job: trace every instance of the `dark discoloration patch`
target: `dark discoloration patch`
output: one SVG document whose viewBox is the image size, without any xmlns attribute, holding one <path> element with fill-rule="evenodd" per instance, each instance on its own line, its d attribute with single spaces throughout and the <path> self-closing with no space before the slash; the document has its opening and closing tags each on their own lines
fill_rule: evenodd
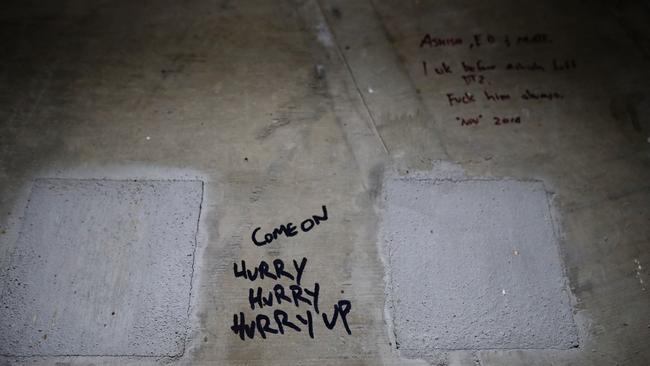
<svg viewBox="0 0 650 366">
<path fill-rule="evenodd" d="M 327 99 L 325 98 L 327 94 L 324 66 L 317 65 L 308 84 L 308 89 L 298 96 L 281 105 L 275 113 L 273 113 L 271 122 L 260 130 L 256 136 L 256 140 L 263 140 L 269 137 L 279 129 L 290 124 L 293 125 L 299 125 L 303 123 L 312 123 L 318 120 L 325 112 L 327 108 Z"/>
<path fill-rule="evenodd" d="M 617 121 L 621 130 L 628 138 L 633 140 L 646 139 L 650 136 L 650 99 L 643 93 L 635 92 L 637 93 L 630 93 L 613 97 L 610 102 L 610 112 L 615 121 Z"/>
</svg>

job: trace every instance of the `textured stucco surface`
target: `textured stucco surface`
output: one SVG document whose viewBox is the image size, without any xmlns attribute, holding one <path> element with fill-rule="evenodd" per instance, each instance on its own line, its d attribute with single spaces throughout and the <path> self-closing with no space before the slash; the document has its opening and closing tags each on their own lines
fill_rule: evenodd
<svg viewBox="0 0 650 366">
<path fill-rule="evenodd" d="M 577 345 L 577 333 L 566 288 L 546 192 L 541 182 L 508 180 L 463 180 L 412 178 L 405 177 L 387 181 L 386 190 L 386 209 L 382 224 L 388 246 L 392 293 L 393 317 L 397 342 L 405 355 L 422 356 L 435 349 L 500 349 L 569 348 Z"/>
<path fill-rule="evenodd" d="M 203 189 L 201 181 L 129 181 L 50 179 L 38 179 L 33 184 L 21 231 L 2 292 L 0 315 L 0 353 L 18 355 L 175 355 L 182 353 L 186 331 L 197 225 Z"/>
</svg>

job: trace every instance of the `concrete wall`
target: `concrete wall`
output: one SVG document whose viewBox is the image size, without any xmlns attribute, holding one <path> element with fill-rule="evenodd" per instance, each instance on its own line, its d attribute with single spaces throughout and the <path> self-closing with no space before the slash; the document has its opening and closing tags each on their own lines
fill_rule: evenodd
<svg viewBox="0 0 650 366">
<path fill-rule="evenodd" d="M 647 5 L 639 1 L 585 3 L 577 0 L 528 3 L 504 0 L 490 2 L 359 0 L 273 1 L 9 1 L 0 13 L 0 197 L 1 364 L 58 365 L 293 365 L 649 365 L 650 299 L 647 292 L 650 231 L 648 99 L 649 95 Z M 51 180 L 90 184 L 120 182 L 126 186 L 115 191 L 86 188 L 59 196 L 38 183 Z M 181 182 L 178 190 L 137 191 L 148 182 Z M 52 277 L 80 278 L 83 297 Z M 122 310 L 101 319 L 120 298 L 129 320 L 121 320 Z M 110 329 L 96 332 L 85 325 L 97 323 Z M 132 205 L 122 194 L 145 202 Z M 125 217 L 141 217 L 135 227 Z"/>
</svg>

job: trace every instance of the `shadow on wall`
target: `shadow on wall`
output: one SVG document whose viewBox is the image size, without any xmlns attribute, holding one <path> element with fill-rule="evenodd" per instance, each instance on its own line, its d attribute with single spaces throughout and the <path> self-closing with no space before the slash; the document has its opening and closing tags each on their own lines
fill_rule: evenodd
<svg viewBox="0 0 650 366">
<path fill-rule="evenodd" d="M 650 142 L 650 110 L 650 96 L 640 92 L 635 92 L 614 97 L 611 101 L 610 106 L 610 110 L 613 117 L 619 124 L 625 136 L 632 141 L 645 141 Z"/>
</svg>

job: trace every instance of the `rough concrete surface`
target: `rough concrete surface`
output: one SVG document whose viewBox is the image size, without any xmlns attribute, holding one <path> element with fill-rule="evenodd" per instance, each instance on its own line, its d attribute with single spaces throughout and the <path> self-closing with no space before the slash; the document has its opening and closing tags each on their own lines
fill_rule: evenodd
<svg viewBox="0 0 650 366">
<path fill-rule="evenodd" d="M 650 147 L 648 133 L 650 9 L 644 0 L 597 1 L 551 0 L 542 2 L 451 0 L 246 0 L 84 0 L 6 0 L 0 13 L 0 282 L 5 286 L 14 279 L 5 276 L 18 249 L 32 183 L 36 178 L 139 180 L 202 180 L 204 189 L 188 315 L 185 352 L 175 357 L 114 356 L 0 357 L 0 364 L 21 365 L 307 365 L 358 366 L 362 365 L 599 366 L 650 365 L 650 293 L 647 289 L 650 258 Z M 390 313 L 385 313 L 386 272 L 378 236 L 384 175 L 412 177 L 419 170 L 425 179 L 436 159 L 458 164 L 464 175 L 450 173 L 447 178 L 457 180 L 487 179 L 543 182 L 552 199 L 553 217 L 559 221 L 558 246 L 572 296 L 580 345 L 570 349 L 477 349 L 449 351 L 426 359 L 405 358 L 396 347 Z M 313 340 L 302 331 L 243 341 L 231 329 L 234 314 L 249 310 L 248 289 L 256 283 L 233 277 L 233 263 L 299 259 L 308 258 L 304 284 L 321 283 L 319 302 L 328 315 L 338 299 L 348 299 L 353 307 L 347 318 L 351 335 L 338 325 L 329 331 L 319 319 Z M 282 236 L 261 248 L 251 243 L 251 233 L 257 226 L 266 231 L 316 214 L 326 204 L 330 219 L 315 230 L 293 237 Z M 467 43 L 476 35 L 497 37 L 546 34 L 552 42 L 470 48 Z M 550 64 L 553 59 L 576 61 L 572 70 L 508 71 L 501 66 L 513 62 Z M 460 63 L 474 64 L 480 59 L 499 68 L 481 73 L 487 83 L 465 83 Z M 443 39 L 461 37 L 464 46 L 419 47 L 425 34 Z M 526 89 L 562 94 L 563 99 L 525 101 L 518 97 Z M 116 345 L 134 328 L 127 321 L 115 325 L 109 345 Z M 450 105 L 445 94 L 471 92 L 477 101 Z M 59 314 L 69 314 L 81 308 L 76 301 L 55 304 Z M 492 116 L 521 117 L 520 123 L 495 125 Z M 483 92 L 511 94 L 510 100 L 486 101 Z M 115 279 L 115 288 L 126 289 L 134 285 L 126 275 Z M 480 124 L 462 125 L 457 118 L 484 115 Z M 105 309 L 106 303 L 97 298 L 82 314 Z M 126 256 L 114 262 L 125 268 L 134 264 Z M 520 260 L 534 260 L 521 251 Z M 120 245 L 107 244 L 116 254 Z M 454 72 L 445 74 L 443 62 Z"/>
<path fill-rule="evenodd" d="M 184 348 L 194 259 L 195 241 L 203 188 L 201 181 L 124 181 L 102 180 L 39 179 L 34 182 L 19 238 L 11 258 L 0 301 L 0 354 L 29 356 L 38 355 L 120 355 L 169 356 L 181 354 Z"/>
<path fill-rule="evenodd" d="M 555 348 L 565 349 L 577 346 L 577 331 L 572 315 L 566 284 L 561 265 L 546 192 L 541 182 L 506 180 L 469 180 L 429 179 L 403 177 L 386 181 L 385 211 L 381 229 L 388 246 L 391 279 L 393 318 L 396 339 L 403 354 L 413 357 L 422 357 L 436 350 L 517 349 Z"/>
</svg>

